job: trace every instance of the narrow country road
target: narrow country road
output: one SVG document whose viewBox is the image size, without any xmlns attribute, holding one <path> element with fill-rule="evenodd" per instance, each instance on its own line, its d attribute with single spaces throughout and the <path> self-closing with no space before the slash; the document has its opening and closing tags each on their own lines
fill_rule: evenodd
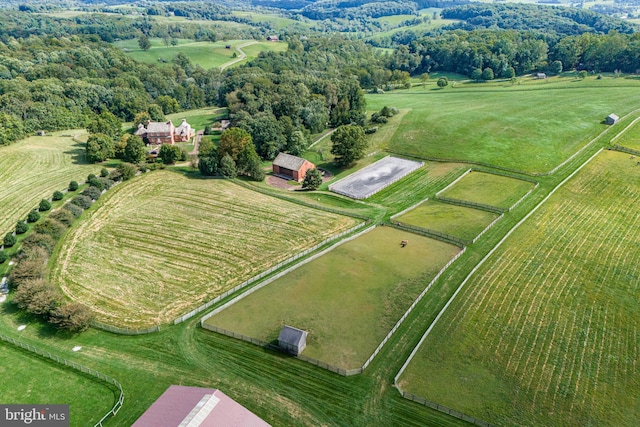
<svg viewBox="0 0 640 427">
<path fill-rule="evenodd" d="M 231 61 L 221 65 L 220 68 L 221 71 L 228 67 L 245 59 L 246 57 L 246 53 L 241 49 L 243 48 L 250 45 L 258 43 L 258 42 L 254 40 L 255 41 L 250 41 L 237 46 L 235 48 L 240 54 L 241 55 Z"/>
</svg>

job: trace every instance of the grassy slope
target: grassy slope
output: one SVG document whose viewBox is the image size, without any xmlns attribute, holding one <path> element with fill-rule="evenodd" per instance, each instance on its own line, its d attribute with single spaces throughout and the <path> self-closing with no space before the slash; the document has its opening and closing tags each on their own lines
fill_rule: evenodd
<svg viewBox="0 0 640 427">
<path fill-rule="evenodd" d="M 99 421 L 106 412 L 110 410 L 117 396 L 116 391 L 111 389 L 109 385 L 95 378 L 65 367 L 4 342 L 0 342 L 0 376 L 2 380 L 2 404 L 70 404 L 70 426 L 83 426 L 92 425 Z"/>
<path fill-rule="evenodd" d="M 619 138 L 614 141 L 615 144 L 637 150 L 640 150 L 640 125 L 637 123 L 630 128 Z"/>
<path fill-rule="evenodd" d="M 534 187 L 533 183 L 498 175 L 472 171 L 453 186 L 441 194 L 441 196 L 456 199 L 474 202 L 504 208 L 508 208 L 516 202 L 530 190 Z"/>
<path fill-rule="evenodd" d="M 207 323 L 266 341 L 276 340 L 284 323 L 309 331 L 305 355 L 345 369 L 359 368 L 363 364 L 420 292 L 443 265 L 459 251 L 457 247 L 389 227 L 378 227 L 290 273 L 211 318 Z M 411 242 L 403 249 L 399 243 L 406 238 Z"/>
<path fill-rule="evenodd" d="M 637 292 L 640 234 L 636 223 L 640 218 L 635 207 L 640 197 L 640 175 L 634 161 L 625 154 L 605 151 L 557 193 L 509 239 L 477 273 L 447 311 L 421 349 L 401 380 L 408 391 L 499 425 L 531 424 L 536 425 L 634 425 L 640 415 L 640 385 L 638 373 L 640 315 Z"/>
<path fill-rule="evenodd" d="M 356 224 L 356 220 L 302 207 L 250 191 L 223 180 L 190 179 L 168 171 L 158 171 L 119 185 L 100 199 L 96 208 L 73 226 L 52 263 L 54 267 L 53 278 L 72 299 L 82 301 L 96 310 L 101 321 L 133 327 L 142 327 L 170 321 L 290 256 Z"/>
<path fill-rule="evenodd" d="M 385 105 L 411 108 L 390 143 L 390 148 L 411 155 L 439 158 L 451 158 L 482 162 L 529 172 L 547 172 L 606 128 L 602 121 L 611 112 L 616 112 L 621 117 L 633 109 L 633 104 L 628 102 L 630 96 L 640 93 L 640 83 L 631 80 L 606 78 L 601 80 L 575 81 L 564 79 L 550 80 L 545 84 L 511 85 L 507 83 L 481 84 L 460 84 L 439 91 L 430 86 L 398 91 L 381 95 L 366 95 L 369 109 L 378 109 Z"/>
</svg>

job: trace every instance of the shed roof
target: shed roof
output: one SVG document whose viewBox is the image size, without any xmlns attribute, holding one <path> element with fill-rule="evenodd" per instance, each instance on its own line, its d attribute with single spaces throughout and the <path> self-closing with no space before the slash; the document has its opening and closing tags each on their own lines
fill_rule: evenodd
<svg viewBox="0 0 640 427">
<path fill-rule="evenodd" d="M 287 325 L 285 325 L 279 334 L 278 341 L 281 342 L 292 345 L 299 346 L 305 338 L 306 340 L 307 332 Z"/>
<path fill-rule="evenodd" d="M 154 133 L 171 133 L 171 129 L 173 125 L 170 120 L 166 122 L 149 122 L 147 126 L 147 132 Z"/>
<path fill-rule="evenodd" d="M 285 153 L 281 152 L 273 161 L 273 165 L 292 170 L 298 170 L 302 167 L 306 160 L 302 158 Z"/>
<path fill-rule="evenodd" d="M 619 118 L 616 114 L 610 113 L 612 114 L 609 114 L 608 118 L 610 118 L 614 120 L 615 121 L 619 120 Z"/>
</svg>

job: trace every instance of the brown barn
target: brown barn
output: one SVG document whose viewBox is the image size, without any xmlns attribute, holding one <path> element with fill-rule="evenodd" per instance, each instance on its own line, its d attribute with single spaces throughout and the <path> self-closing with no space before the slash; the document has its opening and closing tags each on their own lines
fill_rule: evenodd
<svg viewBox="0 0 640 427">
<path fill-rule="evenodd" d="M 308 170 L 315 168 L 315 165 L 305 159 L 285 153 L 279 153 L 273 162 L 273 174 L 284 178 L 301 182 L 304 178 Z"/>
</svg>

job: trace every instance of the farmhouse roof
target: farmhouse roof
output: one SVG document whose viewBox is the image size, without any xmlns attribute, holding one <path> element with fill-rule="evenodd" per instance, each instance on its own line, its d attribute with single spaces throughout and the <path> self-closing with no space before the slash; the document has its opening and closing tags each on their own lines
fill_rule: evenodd
<svg viewBox="0 0 640 427">
<path fill-rule="evenodd" d="M 139 124 L 137 129 L 133 135 L 142 136 L 146 135 L 147 131 L 143 124 Z"/>
<path fill-rule="evenodd" d="M 162 427 L 229 426 L 262 427 L 270 425 L 217 389 L 171 385 L 145 412 L 133 425 L 133 427 Z"/>
<path fill-rule="evenodd" d="M 184 135 L 189 136 L 193 133 L 191 125 L 187 123 L 186 119 L 182 119 L 182 123 L 175 129 L 175 134 L 178 135 Z"/>
<path fill-rule="evenodd" d="M 172 125 L 171 121 L 166 121 L 168 122 L 149 122 L 147 126 L 147 132 L 152 133 L 171 133 L 171 129 Z"/>
<path fill-rule="evenodd" d="M 278 342 L 284 343 L 298 347 L 303 343 L 307 336 L 307 332 L 287 325 L 285 325 L 281 331 L 278 338 Z"/>
<path fill-rule="evenodd" d="M 299 170 L 304 164 L 306 160 L 302 158 L 285 153 L 281 152 L 273 161 L 273 165 L 281 167 L 286 169 L 293 170 Z"/>
</svg>

